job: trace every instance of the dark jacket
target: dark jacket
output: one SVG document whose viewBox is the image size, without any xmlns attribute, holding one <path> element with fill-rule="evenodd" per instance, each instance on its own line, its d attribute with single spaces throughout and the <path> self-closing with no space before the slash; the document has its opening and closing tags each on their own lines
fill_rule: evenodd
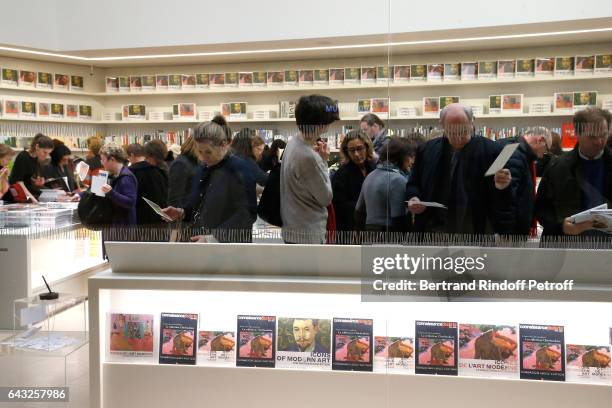
<svg viewBox="0 0 612 408">
<path fill-rule="evenodd" d="M 49 163 L 43 167 L 43 172 L 45 179 L 54 179 L 56 180 L 47 183 L 46 186 L 48 188 L 57 189 L 61 189 L 67 192 L 71 192 L 75 190 L 76 186 L 74 178 L 74 174 L 69 170 L 68 166 L 61 167 L 52 163 Z"/>
<path fill-rule="evenodd" d="M 138 188 L 138 183 L 136 178 L 127 167 L 123 167 L 120 174 L 123 176 L 117 179 L 110 177 L 109 184 L 114 188 L 106 196 L 111 200 L 116 211 L 113 215 L 112 225 L 135 225 L 137 220 L 136 215 L 136 207 Z"/>
<path fill-rule="evenodd" d="M 12 185 L 18 182 L 23 182 L 26 188 L 37 198 L 39 197 L 41 193 L 40 188 L 35 186 L 33 183 L 32 178 L 43 177 L 42 167 L 36 157 L 32 157 L 29 152 L 24 150 L 19 153 L 16 157 L 9 178 L 9 184 Z"/>
<path fill-rule="evenodd" d="M 167 201 L 169 206 L 180 208 L 184 208 L 188 203 L 189 198 L 191 194 L 191 190 L 194 176 L 198 170 L 198 163 L 196 159 L 181 154 L 173 161 L 169 168 L 168 185 L 168 197 Z"/>
<path fill-rule="evenodd" d="M 336 171 L 331 179 L 333 195 L 333 202 L 336 218 L 336 231 L 354 231 L 354 216 L 355 208 L 365 177 L 357 165 L 350 161 L 344 164 Z M 375 164 L 371 162 L 365 162 L 366 175 L 375 169 Z"/>
<path fill-rule="evenodd" d="M 457 177 L 451 184 L 450 177 L 450 168 L 452 149 L 446 137 L 439 137 L 429 141 L 419 147 L 407 187 L 407 199 L 417 197 L 422 201 L 435 201 L 448 206 L 448 210 L 433 208 L 428 208 L 421 214 L 415 217 L 414 230 L 418 232 L 429 232 L 475 234 L 495 233 L 508 234 L 514 230 L 514 213 L 512 188 L 497 190 L 494 185 L 493 176 L 485 177 L 485 173 L 501 150 L 501 146 L 490 140 L 480 136 L 472 136 L 471 140 L 461 151 L 462 182 L 465 193 L 463 197 L 465 204 L 458 206 L 450 197 L 456 197 Z M 465 211 L 461 224 L 456 226 L 454 224 L 458 218 L 459 211 Z"/>
<path fill-rule="evenodd" d="M 388 129 L 384 128 L 380 133 L 380 134 L 375 137 L 373 141 L 373 148 L 375 152 L 379 157 L 381 153 L 383 148 L 385 147 L 391 137 L 388 134 Z"/>
<path fill-rule="evenodd" d="M 185 218 L 193 222 L 194 226 L 212 230 L 231 230 L 240 232 L 240 237 L 236 234 L 232 237 L 217 233 L 216 238 L 220 241 L 228 242 L 230 241 L 247 242 L 251 240 L 250 232 L 257 217 L 257 209 L 255 181 L 246 162 L 233 155 L 228 155 L 219 163 L 211 167 L 201 167 L 196 177 L 197 185 L 193 188 L 189 204 L 185 209 Z"/>
<path fill-rule="evenodd" d="M 145 202 L 144 197 L 158 204 L 162 208 L 167 207 L 168 187 L 168 176 L 166 171 L 145 161 L 132 164 L 129 169 L 135 176 L 138 182 L 138 192 L 136 206 L 136 210 L 137 224 L 142 225 L 160 224 L 164 222 L 158 214 Z"/>
<path fill-rule="evenodd" d="M 528 235 L 531 228 L 534 215 L 535 202 L 534 191 L 534 184 L 531 172 L 531 165 L 537 160 L 537 156 L 523 137 L 515 137 L 511 138 L 500 139 L 497 143 L 503 146 L 513 143 L 519 143 L 519 147 L 507 162 L 506 167 L 511 171 L 512 177 L 512 187 L 515 198 L 515 214 L 516 220 L 514 233 L 522 235 Z"/>
<path fill-rule="evenodd" d="M 256 183 L 262 187 L 266 185 L 268 178 L 268 174 L 261 169 L 257 163 L 253 158 L 243 158 L 247 165 Z"/>
<path fill-rule="evenodd" d="M 567 152 L 553 161 L 539 183 L 535 212 L 537 218 L 543 227 L 543 236 L 563 236 L 563 230 L 562 226 L 565 218 L 585 210 L 583 203 L 584 190 L 589 189 L 589 182 L 583 178 L 579 165 L 580 159 L 578 151 L 578 144 L 571 152 Z M 607 203 L 610 208 L 612 205 L 612 153 L 609 148 L 604 148 L 604 193 L 601 201 Z"/>
</svg>

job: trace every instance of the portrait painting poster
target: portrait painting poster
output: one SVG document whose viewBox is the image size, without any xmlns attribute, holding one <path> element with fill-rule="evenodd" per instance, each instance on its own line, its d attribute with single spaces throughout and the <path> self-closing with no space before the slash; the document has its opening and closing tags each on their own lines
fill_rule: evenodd
<svg viewBox="0 0 612 408">
<path fill-rule="evenodd" d="M 278 319 L 276 367 L 283 368 L 316 369 L 331 370 L 331 320 L 308 317 L 288 318 L 282 317 Z"/>
</svg>

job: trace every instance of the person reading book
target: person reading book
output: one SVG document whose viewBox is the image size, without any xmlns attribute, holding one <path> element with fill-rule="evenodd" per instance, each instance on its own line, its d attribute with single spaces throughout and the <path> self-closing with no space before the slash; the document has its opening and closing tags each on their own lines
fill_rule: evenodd
<svg viewBox="0 0 612 408">
<path fill-rule="evenodd" d="M 104 169 L 109 172 L 110 178 L 109 182 L 101 187 L 101 191 L 105 194 L 105 198 L 111 201 L 114 208 L 112 223 L 114 225 L 132 225 L 136 224 L 136 205 L 138 189 L 137 179 L 128 168 L 123 165 L 127 159 L 124 149 L 119 145 L 112 143 L 108 143 L 103 146 L 100 151 L 100 155 L 101 163 Z"/>
<path fill-rule="evenodd" d="M 53 189 L 61 189 L 68 193 L 73 193 L 76 189 L 76 185 L 72 168 L 71 158 L 72 152 L 65 144 L 58 140 L 54 141 L 55 146 L 51 154 L 51 162 L 43 167 L 43 173 L 46 180 L 46 187 Z"/>
<path fill-rule="evenodd" d="M 10 201 L 10 197 L 5 197 L 5 194 L 9 194 L 9 170 L 8 166 L 14 154 L 14 153 L 11 147 L 5 144 L 0 144 L 0 199 Z"/>
<path fill-rule="evenodd" d="M 9 179 L 9 184 L 14 185 L 21 182 L 32 195 L 37 198 L 41 193 L 41 189 L 45 183 L 45 179 L 43 175 L 42 165 L 48 158 L 54 147 L 53 139 L 40 133 L 35 136 L 30 145 L 30 148 L 19 153 L 15 159 Z"/>
</svg>

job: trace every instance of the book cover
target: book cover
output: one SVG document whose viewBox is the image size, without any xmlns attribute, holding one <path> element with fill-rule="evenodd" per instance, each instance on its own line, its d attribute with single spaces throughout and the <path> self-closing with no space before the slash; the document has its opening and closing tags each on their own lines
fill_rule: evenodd
<svg viewBox="0 0 612 408">
<path fill-rule="evenodd" d="M 20 108 L 20 102 L 15 100 L 5 100 L 4 103 L 4 115 L 9 116 L 16 116 L 19 114 Z"/>
<path fill-rule="evenodd" d="M 357 103 L 357 112 L 360 114 L 370 113 L 371 111 L 371 99 L 367 98 L 369 99 L 359 99 Z"/>
<path fill-rule="evenodd" d="M 393 70 L 394 74 L 393 75 L 394 82 L 409 82 L 410 78 L 410 65 L 395 65 Z"/>
<path fill-rule="evenodd" d="M 595 107 L 597 100 L 597 91 L 581 91 L 579 92 L 573 92 L 573 107 L 576 111 L 584 109 L 588 107 Z"/>
<path fill-rule="evenodd" d="M 414 339 L 410 337 L 398 337 L 376 336 L 375 341 L 374 359 L 375 371 L 385 372 L 408 373 L 414 373 L 415 363 L 415 356 Z"/>
<path fill-rule="evenodd" d="M 460 375 L 480 377 L 513 378 L 517 378 L 519 369 L 518 356 L 518 331 L 515 326 L 507 325 L 465 324 L 459 324 L 459 362 L 458 371 Z"/>
<path fill-rule="evenodd" d="M 439 99 L 439 110 L 442 110 L 447 106 L 454 103 L 459 103 L 460 101 L 460 97 L 458 96 L 440 96 Z"/>
<path fill-rule="evenodd" d="M 36 87 L 36 73 L 33 71 L 29 71 L 21 70 L 19 73 L 19 85 L 22 87 Z"/>
<path fill-rule="evenodd" d="M 16 203 L 38 203 L 38 201 L 31 192 L 30 192 L 22 181 L 10 185 L 9 190 L 13 198 Z"/>
<path fill-rule="evenodd" d="M 236 366 L 253 367 L 263 367 L 274 368 L 275 364 L 276 338 L 276 316 L 237 315 L 237 337 L 239 342 L 238 354 L 236 360 Z"/>
<path fill-rule="evenodd" d="M 106 92 L 118 92 L 119 90 L 119 81 L 118 77 L 106 77 Z"/>
<path fill-rule="evenodd" d="M 209 74 L 207 73 L 198 73 L 200 74 L 196 74 L 196 88 L 208 88 L 209 86 Z"/>
<path fill-rule="evenodd" d="M 573 111 L 574 96 L 573 92 L 564 92 L 560 93 L 554 93 L 554 109 L 556 112 L 561 111 Z"/>
<path fill-rule="evenodd" d="M 452 375 L 457 375 L 458 369 L 458 342 L 457 323 L 453 322 L 415 321 L 415 341 L 417 348 L 417 352 L 415 366 L 415 374 L 421 374 Z"/>
<path fill-rule="evenodd" d="M 284 71 L 271 71 L 267 72 L 267 85 L 273 87 L 275 87 L 282 86 L 284 81 Z"/>
<path fill-rule="evenodd" d="M 50 103 L 44 102 L 39 102 L 37 105 L 38 116 L 42 118 L 49 118 L 50 116 Z"/>
<path fill-rule="evenodd" d="M 209 74 L 210 86 L 211 87 L 220 87 L 224 86 L 225 82 L 225 74 L 221 73 L 212 73 L 214 74 Z"/>
<path fill-rule="evenodd" d="M 78 105 L 74 104 L 66 104 L 66 117 L 76 119 L 78 116 Z"/>
<path fill-rule="evenodd" d="M 131 76 L 129 77 L 130 87 L 130 91 L 135 91 L 137 92 L 142 91 L 142 77 L 140 76 Z"/>
<path fill-rule="evenodd" d="M 361 75 L 360 80 L 361 84 L 372 84 L 376 83 L 376 67 L 373 67 L 367 66 L 365 67 L 361 67 Z"/>
<path fill-rule="evenodd" d="M 196 78 L 195 74 L 182 74 L 181 79 L 182 88 L 185 89 L 194 89 L 196 86 Z"/>
<path fill-rule="evenodd" d="M 119 78 L 118 76 L 119 84 L 119 91 L 122 92 L 129 92 L 130 90 L 130 78 L 127 76 L 120 76 Z"/>
<path fill-rule="evenodd" d="M 253 86 L 263 87 L 267 85 L 267 72 L 263 71 L 255 71 L 257 72 L 253 72 Z"/>
<path fill-rule="evenodd" d="M 127 105 L 128 114 L 128 118 L 133 119 L 139 119 L 143 120 L 146 119 L 146 107 L 145 105 L 137 104 L 129 104 L 131 105 Z"/>
<path fill-rule="evenodd" d="M 284 73 L 284 85 L 287 86 L 298 86 L 299 82 L 299 75 L 298 70 L 285 70 Z"/>
<path fill-rule="evenodd" d="M 333 318 L 333 335 L 332 344 L 333 348 L 332 367 L 333 370 L 357 371 L 373 371 L 373 319 Z"/>
<path fill-rule="evenodd" d="M 230 112 L 230 103 L 221 103 L 220 106 L 220 112 L 223 117 L 228 118 L 229 118 Z"/>
<path fill-rule="evenodd" d="M 231 331 L 204 331 L 200 330 L 198 334 L 198 364 L 207 365 L 214 365 L 233 366 L 235 362 L 236 339 L 235 332 Z"/>
<path fill-rule="evenodd" d="M 160 339 L 159 364 L 178 364 L 195 365 L 196 361 L 196 346 L 194 343 L 197 331 L 198 315 L 186 313 L 161 313 L 160 328 Z"/>
<path fill-rule="evenodd" d="M 64 104 L 58 103 L 51 103 L 51 117 L 60 119 L 64 117 L 65 107 L 64 109 Z"/>
<path fill-rule="evenodd" d="M 142 90 L 145 91 L 154 91 L 156 88 L 156 76 L 154 75 L 143 75 L 142 78 Z"/>
<path fill-rule="evenodd" d="M 168 75 L 156 75 L 156 88 L 159 90 L 167 90 L 169 85 L 169 79 Z"/>
<path fill-rule="evenodd" d="M 437 81 L 442 81 L 442 80 L 444 76 L 444 64 L 428 64 L 427 67 L 427 80 L 436 82 Z"/>
<path fill-rule="evenodd" d="M 412 82 L 412 80 L 419 81 L 425 81 L 427 78 L 427 65 L 421 64 L 413 64 L 415 65 L 411 65 L 410 74 L 411 72 L 411 76 L 410 78 Z"/>
<path fill-rule="evenodd" d="M 360 80 L 360 68 L 356 67 L 347 67 L 349 68 L 345 68 L 344 75 L 344 84 L 359 84 Z"/>
<path fill-rule="evenodd" d="M 331 369 L 331 322 L 329 319 L 303 318 L 278 318 L 276 367 L 283 368 L 322 369 Z"/>
<path fill-rule="evenodd" d="M 302 86 L 312 86 L 313 84 L 314 78 L 314 74 L 313 70 L 299 70 L 299 85 Z"/>
<path fill-rule="evenodd" d="M 535 73 L 535 61 L 532 57 L 531 59 L 518 59 L 516 65 L 516 77 L 532 77 Z"/>
<path fill-rule="evenodd" d="M 574 71 L 575 57 L 556 57 L 555 62 L 554 75 L 574 75 Z"/>
<path fill-rule="evenodd" d="M 84 77 L 82 76 L 71 75 L 70 80 L 70 89 L 72 90 L 79 91 L 83 91 L 84 87 Z"/>
<path fill-rule="evenodd" d="M 541 57 L 535 59 L 535 75 L 540 76 L 548 76 L 553 75 L 554 71 L 555 63 L 555 59 L 551 57 Z"/>
<path fill-rule="evenodd" d="M 516 60 L 499 60 L 497 63 L 497 76 L 500 78 L 511 78 L 515 77 L 516 69 Z"/>
<path fill-rule="evenodd" d="M 318 70 L 314 70 L 314 84 L 317 85 L 321 86 L 325 86 L 329 84 L 329 70 L 327 69 L 316 69 Z"/>
<path fill-rule="evenodd" d="M 135 357 L 149 357 L 153 355 L 154 340 L 153 337 L 153 328 L 154 320 L 153 315 L 147 314 L 127 314 L 109 313 L 109 331 L 110 335 L 109 340 L 110 356 Z"/>
<path fill-rule="evenodd" d="M 49 89 L 53 87 L 53 76 L 51 73 L 43 72 L 38 72 L 37 77 L 37 87 Z"/>
<path fill-rule="evenodd" d="M 21 105 L 20 115 L 24 117 L 36 117 L 36 103 L 31 101 L 23 101 L 22 100 Z"/>
<path fill-rule="evenodd" d="M 196 108 L 196 104 L 192 103 L 180 103 L 173 106 L 173 118 L 177 118 L 191 120 L 195 120 Z M 174 116 L 175 112 L 175 106 L 176 107 L 176 111 L 177 117 Z"/>
<path fill-rule="evenodd" d="M 239 75 L 239 86 L 242 87 L 252 87 L 253 85 L 253 73 L 251 72 L 240 72 Z"/>
<path fill-rule="evenodd" d="M 523 113 L 523 94 L 504 94 L 502 97 L 502 105 L 501 109 L 503 113 Z"/>
<path fill-rule="evenodd" d="M 376 82 L 379 83 L 387 83 L 390 81 L 392 73 L 393 73 L 393 66 L 384 65 L 382 66 L 377 66 L 376 75 Z"/>
<path fill-rule="evenodd" d="M 225 73 L 225 86 L 228 87 L 238 87 L 239 83 L 239 77 L 237 72 L 234 72 L 230 73 Z"/>
<path fill-rule="evenodd" d="M 444 64 L 444 80 L 460 80 L 461 78 L 461 63 L 446 63 L 448 64 Z"/>
<path fill-rule="evenodd" d="M 389 116 L 390 109 L 390 103 L 389 98 L 371 98 L 371 112 L 375 113 L 384 118 Z"/>
<path fill-rule="evenodd" d="M 180 90 L 182 86 L 182 75 L 180 74 L 172 74 L 168 75 L 168 89 L 171 90 Z"/>
<path fill-rule="evenodd" d="M 2 81 L 1 81 L 3 85 L 13 86 L 17 86 L 18 85 L 18 81 L 19 75 L 17 70 L 16 69 L 6 68 L 2 68 Z"/>
<path fill-rule="evenodd" d="M 230 105 L 230 116 L 229 114 L 230 119 L 246 119 L 247 117 L 247 103 L 245 102 L 231 102 Z"/>
<path fill-rule="evenodd" d="M 566 380 L 569 381 L 591 383 L 609 383 L 612 381 L 611 354 L 610 346 L 577 345 L 573 344 L 568 344 L 566 348 L 566 354 L 567 358 L 566 365 Z"/>
<path fill-rule="evenodd" d="M 478 75 L 478 63 L 476 62 L 462 62 L 461 65 L 461 80 L 473 80 L 477 79 Z"/>
<path fill-rule="evenodd" d="M 329 82 L 330 85 L 343 85 L 344 83 L 344 68 L 330 68 L 329 73 L 330 77 Z"/>
<path fill-rule="evenodd" d="M 92 106 L 90 105 L 79 105 L 79 119 L 90 120 L 92 119 Z"/>
<path fill-rule="evenodd" d="M 561 381 L 565 381 L 565 357 L 564 326 L 554 326 L 527 324 L 520 324 L 519 328 L 520 340 L 520 379 L 527 379 Z"/>
<path fill-rule="evenodd" d="M 480 61 L 478 64 L 478 79 L 494 79 L 497 74 L 497 61 Z"/>
<path fill-rule="evenodd" d="M 612 72 L 612 55 L 610 54 L 604 54 L 602 55 L 596 55 L 595 60 L 595 72 L 598 73 L 607 73 Z"/>
<path fill-rule="evenodd" d="M 295 110 L 296 102 L 292 101 L 283 101 L 279 102 L 279 108 L 280 118 L 295 118 Z"/>
<path fill-rule="evenodd" d="M 437 97 L 424 97 L 423 100 L 423 107 L 422 111 L 424 116 L 436 116 L 438 115 L 440 110 L 439 105 L 439 98 Z"/>
<path fill-rule="evenodd" d="M 588 56 L 575 56 L 575 72 L 578 73 L 588 74 L 593 73 L 595 64 L 595 56 L 592 55 Z"/>
</svg>

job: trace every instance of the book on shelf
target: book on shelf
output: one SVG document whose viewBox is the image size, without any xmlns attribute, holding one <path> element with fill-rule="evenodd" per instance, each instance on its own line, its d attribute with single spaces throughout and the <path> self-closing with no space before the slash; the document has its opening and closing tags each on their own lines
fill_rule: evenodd
<svg viewBox="0 0 612 408">
<path fill-rule="evenodd" d="M 594 72 L 595 62 L 595 56 L 591 55 L 583 56 L 585 55 L 580 55 L 575 57 L 575 74 L 591 74 Z"/>
<path fill-rule="evenodd" d="M 236 339 L 236 333 L 232 330 L 217 331 L 209 330 L 200 330 L 198 333 L 198 365 L 233 366 L 235 363 Z"/>
<path fill-rule="evenodd" d="M 427 65 L 425 64 L 412 64 L 410 70 L 410 80 L 413 81 L 426 81 L 427 79 Z"/>
<path fill-rule="evenodd" d="M 444 65 L 444 71 L 443 75 L 444 81 L 449 81 L 460 80 L 461 78 L 461 63 L 447 63 L 445 64 Z"/>
<path fill-rule="evenodd" d="M 92 106 L 90 105 L 79 105 L 79 119 L 87 120 L 91 120 L 92 118 Z"/>
<path fill-rule="evenodd" d="M 109 335 L 109 352 L 111 356 L 135 358 L 149 357 L 153 357 L 154 344 L 153 331 L 154 319 L 153 315 L 148 314 L 108 313 Z"/>
<path fill-rule="evenodd" d="M 415 348 L 414 339 L 410 337 L 382 336 L 375 336 L 374 349 L 374 370 L 379 372 L 402 373 L 414 373 L 415 361 Z"/>
<path fill-rule="evenodd" d="M 555 63 L 555 58 L 551 57 L 539 57 L 535 59 L 535 76 L 550 76 L 554 75 Z"/>
<path fill-rule="evenodd" d="M 117 77 L 106 77 L 106 92 L 118 92 L 119 90 L 119 78 Z"/>
<path fill-rule="evenodd" d="M 27 70 L 20 70 L 19 75 L 19 86 L 22 87 L 32 87 L 30 88 L 36 87 L 36 72 Z"/>
<path fill-rule="evenodd" d="M 519 324 L 520 346 L 520 378 L 538 380 L 565 381 L 565 351 L 564 326 L 548 325 L 526 324 Z"/>
<path fill-rule="evenodd" d="M 130 91 L 133 92 L 138 92 L 142 91 L 142 77 L 140 76 L 131 76 L 129 77 L 130 87 Z"/>
<path fill-rule="evenodd" d="M 331 369 L 331 320 L 309 317 L 304 317 L 290 318 L 282 317 L 278 319 L 276 367 L 283 368 L 314 369 L 320 369 L 327 370 Z"/>
<path fill-rule="evenodd" d="M 284 86 L 290 87 L 294 87 L 299 85 L 299 74 L 298 70 L 295 70 L 291 69 L 289 70 L 285 70 L 284 73 Z"/>
<path fill-rule="evenodd" d="M 210 87 L 213 88 L 223 87 L 225 84 L 225 74 L 221 73 L 213 73 L 209 75 L 209 79 Z"/>
<path fill-rule="evenodd" d="M 416 374 L 457 375 L 458 369 L 458 335 L 456 322 L 415 321 L 415 341 L 417 349 L 415 367 Z"/>
<path fill-rule="evenodd" d="M 45 72 L 38 72 L 37 75 L 37 80 L 36 87 L 38 88 L 51 89 L 53 86 L 53 76 L 51 73 Z"/>
<path fill-rule="evenodd" d="M 70 89 L 74 91 L 83 91 L 84 89 L 84 76 L 72 75 L 70 77 Z"/>
<path fill-rule="evenodd" d="M 575 62 L 575 58 L 572 56 L 565 57 L 555 57 L 554 76 L 563 76 L 574 75 Z"/>
<path fill-rule="evenodd" d="M 518 357 L 518 328 L 512 325 L 496 324 L 472 324 L 460 323 L 459 328 L 459 353 L 458 374 L 464 376 L 481 377 L 514 378 L 518 377 L 519 366 Z"/>
<path fill-rule="evenodd" d="M 428 64 L 427 67 L 427 81 L 439 82 L 443 80 L 444 76 L 444 68 L 445 68 L 444 64 Z"/>
<path fill-rule="evenodd" d="M 566 347 L 566 380 L 574 382 L 589 383 L 609 384 L 612 379 L 612 375 L 611 362 L 612 358 L 610 345 L 588 345 L 568 344 Z"/>
<path fill-rule="evenodd" d="M 516 74 L 516 62 L 513 58 L 512 60 L 497 60 L 497 78 L 514 78 Z"/>
<path fill-rule="evenodd" d="M 261 367 L 274 368 L 276 357 L 276 317 L 272 316 L 254 315 L 237 315 L 237 324 L 238 354 L 236 358 L 236 365 L 246 367 Z"/>
<path fill-rule="evenodd" d="M 535 73 L 535 59 L 531 58 L 526 59 L 517 59 L 516 64 L 516 77 L 533 77 Z"/>
<path fill-rule="evenodd" d="M 299 86 L 312 86 L 314 81 L 314 72 L 315 71 L 307 69 L 309 70 L 299 70 Z"/>
<path fill-rule="evenodd" d="M 72 104 L 66 104 L 66 117 L 72 119 L 77 119 L 78 117 L 79 108 L 77 107 L 80 105 Z"/>
<path fill-rule="evenodd" d="M 161 75 L 156 75 L 156 89 L 161 90 L 168 90 L 169 83 L 169 79 L 168 75 L 163 74 Z"/>
<path fill-rule="evenodd" d="M 478 66 L 478 79 L 495 79 L 497 76 L 497 70 L 498 70 L 497 66 L 498 62 L 496 61 L 479 61 Z"/>
<path fill-rule="evenodd" d="M 405 83 L 410 81 L 410 65 L 395 65 L 393 68 L 393 81 L 397 83 L 401 83 L 403 82 Z"/>
<path fill-rule="evenodd" d="M 265 87 L 267 84 L 267 80 L 268 76 L 266 71 L 255 71 L 257 72 L 253 72 L 253 86 L 261 87 Z"/>
<path fill-rule="evenodd" d="M 329 84 L 332 85 L 344 85 L 344 83 L 345 73 L 344 68 L 330 68 L 329 71 Z"/>
<path fill-rule="evenodd" d="M 238 87 L 239 85 L 239 73 L 235 72 L 231 72 L 229 73 L 225 73 L 225 81 L 224 86 L 227 87 Z"/>
<path fill-rule="evenodd" d="M 462 62 L 461 65 L 461 80 L 473 80 L 477 79 L 478 75 L 478 67 L 479 67 L 477 62 Z"/>
<path fill-rule="evenodd" d="M 118 77 L 119 85 L 119 91 L 122 92 L 129 92 L 130 90 L 130 78 L 127 76 L 120 76 Z"/>
<path fill-rule="evenodd" d="M 180 74 L 169 74 L 168 77 L 168 90 L 180 90 L 182 87 L 182 75 Z"/>
<path fill-rule="evenodd" d="M 37 108 L 38 116 L 41 118 L 49 118 L 50 116 L 51 106 L 50 108 L 50 103 L 46 102 L 38 102 L 37 104 Z"/>
<path fill-rule="evenodd" d="M 373 319 L 342 318 L 333 318 L 332 355 L 332 370 L 355 371 L 373 371 L 373 345 L 374 341 L 373 330 Z"/>
<path fill-rule="evenodd" d="M 154 91 L 156 88 L 156 76 L 154 75 L 144 75 L 140 78 L 142 78 L 142 90 L 145 91 Z"/>
<path fill-rule="evenodd" d="M 67 90 L 69 89 L 70 81 L 69 75 L 65 74 L 61 74 L 55 73 L 54 76 L 54 89 L 61 90 Z"/>
<path fill-rule="evenodd" d="M 239 75 L 239 86 L 242 87 L 252 87 L 253 85 L 253 73 L 251 72 L 240 72 Z"/>
<path fill-rule="evenodd" d="M 197 346 L 195 342 L 196 338 L 198 319 L 198 315 L 193 313 L 161 313 L 160 326 L 159 364 L 178 364 L 195 365 L 196 361 L 196 354 Z"/>
<path fill-rule="evenodd" d="M 195 87 L 201 89 L 205 89 L 209 87 L 210 82 L 208 73 L 199 73 L 197 74 L 196 75 L 196 80 Z"/>
<path fill-rule="evenodd" d="M 377 68 L 373 66 L 362 66 L 361 69 L 360 83 L 363 84 L 372 84 L 376 83 L 376 77 L 377 71 L 376 73 Z"/>
<path fill-rule="evenodd" d="M 612 54 L 605 54 L 601 55 L 595 55 L 595 65 L 594 72 L 598 74 L 606 74 L 612 72 Z"/>
<path fill-rule="evenodd" d="M 2 72 L 1 81 L 2 85 L 7 86 L 17 86 L 18 84 L 19 77 L 18 70 L 9 68 L 2 68 Z"/>
<path fill-rule="evenodd" d="M 315 70 L 314 71 L 314 85 L 321 86 L 325 86 L 329 85 L 329 69 L 317 69 Z"/>
<path fill-rule="evenodd" d="M 182 90 L 183 89 L 195 89 L 196 87 L 196 75 L 194 74 L 182 74 L 181 79 Z"/>
<path fill-rule="evenodd" d="M 36 117 L 36 103 L 31 101 L 21 101 L 20 114 L 20 116 L 25 117 L 33 118 Z"/>
</svg>

